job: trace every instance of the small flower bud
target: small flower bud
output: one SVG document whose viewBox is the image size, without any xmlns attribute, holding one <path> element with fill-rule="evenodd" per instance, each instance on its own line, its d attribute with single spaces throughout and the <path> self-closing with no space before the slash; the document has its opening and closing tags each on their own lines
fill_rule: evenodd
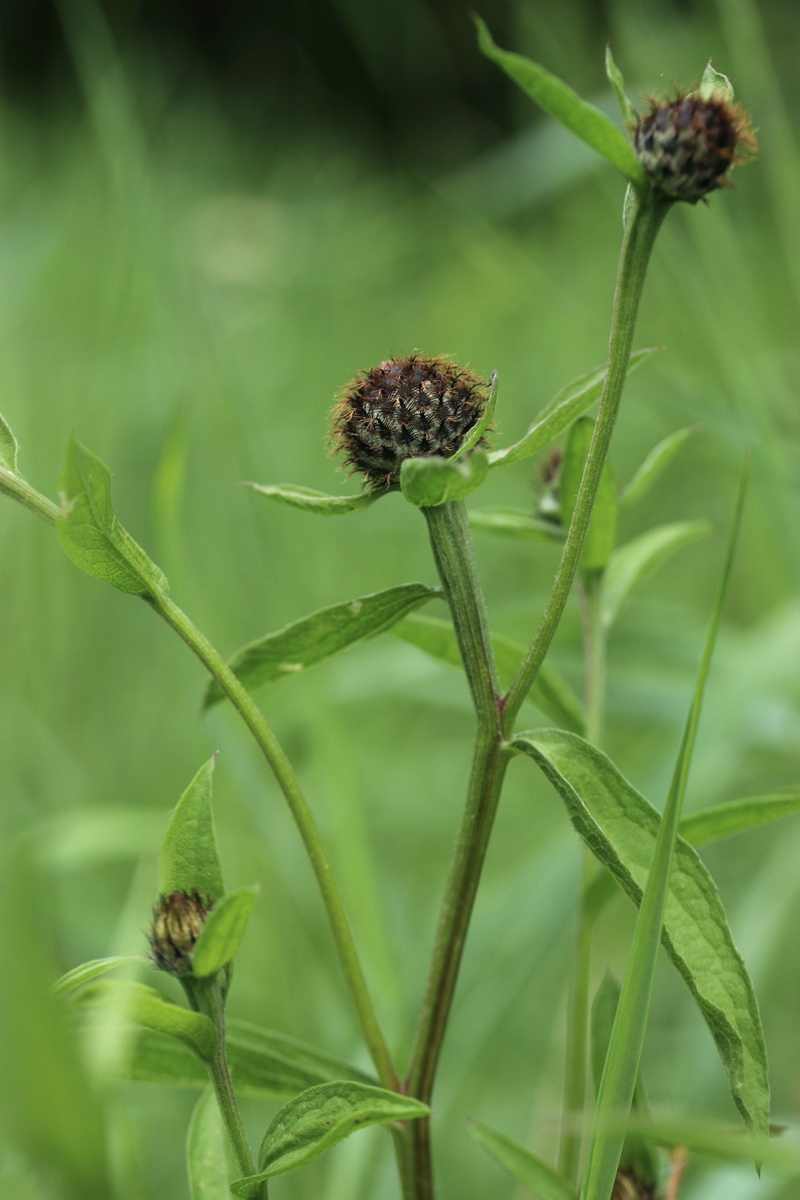
<svg viewBox="0 0 800 1200">
<path fill-rule="evenodd" d="M 413 355 L 384 362 L 363 372 L 343 390 L 333 412 L 332 438 L 336 450 L 341 451 L 352 469 L 363 474 L 374 489 L 398 484 L 402 462 L 407 458 L 433 456 L 448 457 L 457 451 L 468 433 L 481 417 L 488 399 L 488 386 L 466 370 L 445 359 Z"/>
<path fill-rule="evenodd" d="M 163 896 L 155 907 L 153 923 L 149 938 L 153 958 L 160 969 L 179 976 L 192 974 L 192 954 L 198 938 L 204 926 L 206 918 L 213 905 L 213 901 L 203 897 L 195 890 L 190 893 L 179 891 Z"/>
<path fill-rule="evenodd" d="M 678 95 L 672 100 L 650 100 L 650 112 L 638 118 L 633 133 L 634 146 L 639 160 L 655 190 L 670 199 L 696 203 L 718 188 L 729 185 L 728 171 L 733 164 L 742 160 L 755 150 L 756 143 L 745 109 L 732 102 L 720 91 L 705 96 L 701 94 Z"/>
</svg>

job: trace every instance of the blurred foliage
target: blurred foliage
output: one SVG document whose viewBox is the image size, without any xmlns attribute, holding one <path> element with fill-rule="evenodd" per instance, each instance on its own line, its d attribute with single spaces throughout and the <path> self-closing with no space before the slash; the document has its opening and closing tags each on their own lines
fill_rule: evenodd
<svg viewBox="0 0 800 1200">
<path fill-rule="evenodd" d="M 458 33 L 458 86 L 440 103 L 418 28 L 435 8 L 316 2 L 340 35 L 329 76 L 311 52 L 302 100 L 274 91 L 249 111 L 247 77 L 212 69 L 187 41 L 147 23 L 147 4 L 111 11 L 62 0 L 46 106 L 8 104 L 0 117 L 0 407 L 20 440 L 25 476 L 53 496 L 70 430 L 111 464 L 118 516 L 169 576 L 174 596 L 224 652 L 320 607 L 434 574 L 421 517 L 397 495 L 335 522 L 275 507 L 238 483 L 292 481 L 325 491 L 354 490 L 326 454 L 326 416 L 337 390 L 360 368 L 394 353 L 447 353 L 502 382 L 496 423 L 504 443 L 517 439 L 550 395 L 605 356 L 623 196 L 616 176 L 536 112 L 478 57 L 465 10 L 442 8 Z M 198 720 L 205 681 L 199 668 L 145 607 L 75 572 L 45 525 L 7 503 L 0 507 L 0 757 L 7 999 L 2 1060 L 12 1087 L 13 1145 L 0 1171 L 7 1195 L 50 1197 L 108 1194 L 107 1171 L 120 1197 L 187 1196 L 182 1149 L 193 1096 L 115 1083 L 113 1039 L 76 1049 L 41 996 L 41 983 L 86 959 L 143 950 L 166 815 L 196 768 L 218 748 L 215 803 L 222 858 L 231 887 L 259 880 L 262 894 L 238 963 L 231 1011 L 364 1064 L 354 1023 L 300 841 L 254 748 L 224 707 Z M 639 6 L 625 0 L 603 6 L 507 4 L 494 30 L 501 43 L 532 54 L 612 113 L 601 57 L 609 38 L 633 94 L 698 78 L 708 57 L 731 77 L 758 125 L 762 152 L 729 193 L 671 214 L 653 259 L 636 344 L 667 347 L 630 379 L 612 459 L 623 484 L 657 441 L 689 423 L 703 426 L 645 501 L 620 519 L 625 539 L 657 522 L 704 518 L 726 527 L 742 450 L 753 454 L 753 489 L 687 800 L 690 809 L 797 783 L 800 698 L 798 320 L 800 316 L 800 164 L 795 133 L 797 14 L 791 6 L 740 1 Z M 297 766 L 337 867 L 391 1043 L 403 1060 L 463 792 L 472 719 L 462 679 L 393 639 L 379 639 L 264 692 L 260 701 Z M 522 764 L 512 769 L 474 922 L 435 1103 L 442 1197 L 510 1194 L 501 1172 L 466 1138 L 465 1111 L 551 1155 L 560 1093 L 565 983 L 579 855 L 555 796 Z M 657 805 L 666 789 L 718 569 L 719 539 L 688 548 L 628 604 L 611 641 L 607 748 L 626 775 Z M 799 829 L 791 822 L 704 850 L 759 993 L 772 1065 L 776 1120 L 794 1121 L 798 1112 L 795 930 Z M 670 967 L 662 965 L 644 1065 L 649 1094 L 672 1109 L 735 1118 L 711 1040 Z M 556 561 L 556 547 L 482 538 L 477 545 L 494 628 L 521 641 L 532 636 Z M 332 1200 L 395 1194 L 385 1133 L 372 1130 L 282 1183 L 280 1196 Z M 752 1173 L 688 1168 L 685 1200 L 752 1196 Z M 624 962 L 632 915 L 620 899 L 603 919 L 596 977 Z M 493 473 L 478 503 L 532 505 L 536 482 L 525 465 Z M 559 634 L 552 657 L 580 687 L 579 626 L 573 610 Z M 329 101 L 329 77 L 368 74 L 395 115 L 378 118 L 363 86 Z M 257 1143 L 276 1107 L 248 1102 L 245 1114 Z M 122 35 L 138 12 L 158 54 Z M 39 1115 L 20 1082 L 27 1071 L 49 1103 Z M 766 1177 L 758 1195 L 774 1200 L 791 1194 Z M 75 1099 L 60 1101 L 71 1072 Z"/>
</svg>

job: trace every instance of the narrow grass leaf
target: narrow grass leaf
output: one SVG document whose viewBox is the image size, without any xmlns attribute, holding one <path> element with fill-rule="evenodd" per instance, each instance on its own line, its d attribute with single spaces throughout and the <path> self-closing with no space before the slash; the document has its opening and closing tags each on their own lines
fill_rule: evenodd
<svg viewBox="0 0 800 1200">
<path fill-rule="evenodd" d="M 430 1109 L 419 1101 L 379 1088 L 348 1081 L 336 1081 L 308 1089 L 284 1106 L 276 1115 L 266 1132 L 260 1149 L 259 1174 L 233 1182 L 231 1189 L 236 1196 L 249 1197 L 260 1182 L 303 1166 L 358 1130 L 372 1126 L 419 1118 L 428 1114 Z"/>
<path fill-rule="evenodd" d="M 241 682 L 251 690 L 302 671 L 390 628 L 395 622 L 433 598 L 442 597 L 441 589 L 411 582 L 321 609 L 245 646 L 234 656 L 229 665 Z M 224 698 L 224 694 L 213 681 L 208 687 L 204 699 L 204 708 L 208 709 Z"/>
<path fill-rule="evenodd" d="M 475 1120 L 470 1118 L 468 1126 L 474 1138 L 492 1158 L 514 1178 L 532 1191 L 543 1200 L 576 1200 L 577 1193 L 571 1183 L 541 1159 L 519 1143 Z"/>
<path fill-rule="evenodd" d="M 486 451 L 479 449 L 474 451 L 465 459 L 457 461 L 436 456 L 410 458 L 403 461 L 400 474 L 400 486 L 404 497 L 416 507 L 438 507 L 446 503 L 464 498 L 475 490 L 484 482 L 489 470 L 489 459 Z"/>
<path fill-rule="evenodd" d="M 249 917 L 258 894 L 257 887 L 239 889 L 226 895 L 217 902 L 206 918 L 204 926 L 196 942 L 192 955 L 192 968 L 194 976 L 201 978 L 212 976 L 232 961 L 238 949 L 245 932 Z"/>
<path fill-rule="evenodd" d="M 595 572 L 604 570 L 614 551 L 616 540 L 618 504 L 616 483 L 611 465 L 607 460 L 603 468 L 581 554 L 580 566 L 581 572 Z M 566 529 L 571 522 L 594 431 L 594 423 L 589 417 L 581 417 L 572 426 L 565 447 L 559 475 L 559 498 L 563 524 Z"/>
<path fill-rule="evenodd" d="M 85 962 L 62 975 L 50 989 L 52 994 L 57 997 L 64 997 L 90 981 L 120 966 L 148 961 L 141 955 L 128 955 L 111 957 Z"/>
<path fill-rule="evenodd" d="M 555 668 L 545 662 L 526 700 L 561 727 L 580 733 L 586 728 L 581 703 L 569 684 Z M 412 613 L 392 627 L 391 634 L 415 646 L 439 661 L 460 669 L 464 669 L 452 624 L 448 621 Z M 525 647 L 502 635 L 492 633 L 491 638 L 500 679 L 505 686 L 514 678 L 525 653 Z"/>
<path fill-rule="evenodd" d="M 450 456 L 450 461 L 458 460 L 471 453 L 490 428 L 496 406 L 498 394 L 498 378 L 496 370 L 492 375 L 489 398 L 480 419 L 468 433 L 458 450 Z"/>
<path fill-rule="evenodd" d="M 16 439 L 10 427 L 0 413 L 0 468 L 9 472 L 14 475 L 18 475 L 18 461 L 19 447 Z"/>
<path fill-rule="evenodd" d="M 187 1134 L 186 1149 L 187 1173 L 191 1200 L 229 1200 L 230 1195 L 229 1180 L 233 1173 L 228 1140 L 225 1128 L 216 1099 L 212 1091 L 208 1089 L 199 1098 L 192 1114 Z"/>
<path fill-rule="evenodd" d="M 365 509 L 386 493 L 378 490 L 365 491 L 353 496 L 335 496 L 297 485 L 282 484 L 262 485 L 248 481 L 247 486 L 278 503 L 322 516 L 341 515 Z"/>
<path fill-rule="evenodd" d="M 180 798 L 172 813 L 161 849 L 159 879 L 160 893 L 165 896 L 177 891 L 189 893 L 196 890 L 200 895 L 216 901 L 224 895 L 224 886 L 218 852 L 212 805 L 212 778 L 215 762 L 215 755 L 203 765 Z"/>
<path fill-rule="evenodd" d="M 208 1017 L 168 1001 L 154 989 L 139 983 L 96 979 L 74 994 L 70 1004 L 78 1011 L 97 1009 L 117 1016 L 124 1021 L 176 1039 L 184 1044 L 204 1062 L 210 1060 L 216 1048 L 217 1035 L 213 1024 Z"/>
<path fill-rule="evenodd" d="M 614 166 L 629 182 L 639 189 L 645 189 L 646 179 L 630 142 L 616 125 L 602 112 L 582 99 L 565 83 L 537 64 L 521 55 L 500 50 L 493 41 L 486 25 L 480 18 L 476 17 L 480 47 L 483 53 L 492 60 L 546 112 L 557 120 Z"/>
<path fill-rule="evenodd" d="M 708 1025 L 726 1072 L 733 1097 L 748 1122 L 756 1129 L 765 1127 L 768 1102 L 766 1057 L 756 999 L 749 976 L 734 943 L 716 885 L 694 849 L 679 838 L 665 909 L 662 936 L 666 951 L 684 979 Z M 533 757 L 558 792 L 579 835 L 630 898 L 639 905 L 652 862 L 660 821 L 659 813 L 629 783 L 606 755 L 574 734 L 554 729 L 518 735 L 513 745 Z"/>
<path fill-rule="evenodd" d="M 800 788 L 790 788 L 782 791 L 721 804 L 684 817 L 681 823 L 681 836 L 694 846 L 701 846 L 749 831 L 787 816 L 800 813 Z"/>
<path fill-rule="evenodd" d="M 606 374 L 606 364 L 594 368 L 571 381 L 554 396 L 540 412 L 524 437 L 509 447 L 488 453 L 490 467 L 510 465 L 525 458 L 541 453 L 579 416 L 587 411 L 601 396 Z M 657 348 L 647 348 L 630 354 L 628 374 L 657 352 Z"/>
<path fill-rule="evenodd" d="M 623 77 L 613 58 L 610 45 L 607 45 L 605 55 L 606 74 L 620 109 L 623 120 L 627 126 L 631 126 L 635 123 L 637 115 L 635 109 L 626 95 Z"/>
<path fill-rule="evenodd" d="M 469 519 L 472 529 L 477 532 L 499 536 L 516 540 L 533 541 L 563 542 L 564 534 L 562 527 L 553 522 L 532 516 L 528 511 L 509 507 L 495 507 L 469 511 Z"/>
<path fill-rule="evenodd" d="M 616 549 L 610 559 L 603 579 L 602 617 L 606 630 L 613 624 L 621 608 L 636 586 L 648 579 L 680 549 L 709 536 L 711 532 L 711 526 L 706 520 L 668 524 L 649 530 Z"/>
<path fill-rule="evenodd" d="M 168 593 L 168 583 L 165 576 L 121 525 L 114 514 L 111 500 L 110 473 L 103 462 L 73 437 L 69 444 L 59 488 L 64 497 L 57 525 L 58 537 L 64 551 L 74 564 L 91 576 L 98 578 L 124 592 L 148 598 Z"/>
<path fill-rule="evenodd" d="M 655 446 L 642 463 L 627 486 L 620 492 L 620 509 L 625 510 L 641 500 L 659 479 L 687 441 L 701 429 L 697 426 L 683 428 L 668 436 Z"/>
</svg>

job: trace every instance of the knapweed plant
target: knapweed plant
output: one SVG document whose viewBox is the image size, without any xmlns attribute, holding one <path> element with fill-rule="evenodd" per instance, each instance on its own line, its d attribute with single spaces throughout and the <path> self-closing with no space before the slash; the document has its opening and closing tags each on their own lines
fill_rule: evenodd
<svg viewBox="0 0 800 1200">
<path fill-rule="evenodd" d="M 635 503 L 663 472 L 693 430 L 679 429 L 649 453 L 631 483 L 619 490 L 608 459 L 627 374 L 653 351 L 634 348 L 634 329 L 651 252 L 662 223 L 676 204 L 705 202 L 730 183 L 731 169 L 755 149 L 750 126 L 725 77 L 708 66 L 698 86 L 633 110 L 609 53 L 606 71 L 622 110 L 624 131 L 538 65 L 497 48 L 479 21 L 481 49 L 539 104 L 616 168 L 627 186 L 608 360 L 564 386 L 513 445 L 496 446 L 497 378 L 418 351 L 363 369 L 338 395 L 331 418 L 330 444 L 361 489 L 341 497 L 283 484 L 252 485 L 260 495 L 315 515 L 349 514 L 374 504 L 411 503 L 424 517 L 438 583 L 403 583 L 323 609 L 250 643 L 227 661 L 171 598 L 166 577 L 115 518 L 105 464 L 75 439 L 69 446 L 57 505 L 35 490 L 18 471 L 18 447 L 9 427 L 0 422 L 0 489 L 52 524 L 67 555 L 81 569 L 144 601 L 186 644 L 209 672 L 204 707 L 227 701 L 242 716 L 291 811 L 315 876 L 371 1069 L 368 1073 L 286 1035 L 228 1017 L 235 957 L 258 892 L 255 887 L 225 892 L 211 808 L 212 758 L 198 771 L 174 810 L 165 836 L 149 934 L 149 967 L 174 975 L 186 998 L 181 1004 L 157 987 L 103 977 L 130 958 L 99 959 L 73 969 L 55 988 L 76 1020 L 89 1021 L 98 1009 L 114 1015 L 128 1031 L 126 1070 L 134 1079 L 202 1089 L 188 1136 L 188 1171 L 192 1197 L 267 1197 L 273 1178 L 298 1169 L 361 1128 L 381 1124 L 390 1132 L 403 1200 L 456 1195 L 436 1169 L 436 1083 L 440 1066 L 447 1070 L 446 1037 L 482 871 L 507 770 L 540 771 L 553 787 L 585 849 L 574 944 L 558 1156 L 548 1163 L 495 1129 L 472 1119 L 468 1131 L 510 1174 L 544 1200 L 677 1200 L 690 1154 L 798 1169 L 798 1162 L 769 1139 L 769 1101 L 766 1054 L 756 999 L 714 884 L 694 847 L 797 809 L 798 794 L 744 801 L 682 818 L 682 805 L 744 497 L 744 468 L 706 640 L 668 793 L 657 808 L 636 791 L 602 749 L 606 645 L 610 628 L 632 589 L 679 548 L 708 534 L 704 521 L 665 524 L 618 546 L 617 511 Z M 437 659 L 462 667 L 474 711 L 471 766 L 425 982 L 408 982 L 423 997 L 404 1062 L 386 1037 L 330 861 L 300 779 L 252 695 L 255 689 L 390 629 Z M 639 1067 L 660 943 L 685 981 L 719 1053 L 743 1128 L 721 1129 L 699 1118 L 660 1120 L 644 1102 Z M 482 511 L 480 526 L 560 544 L 560 559 L 539 624 L 527 647 L 493 635 L 472 545 L 467 500 L 493 471 L 541 458 L 542 495 L 536 511 Z M 590 963 L 596 918 L 620 888 L 639 909 L 624 975 L 590 995 Z M 582 702 L 546 658 L 571 593 L 577 593 L 584 625 L 585 695 Z M 238 1109 L 237 1092 L 285 1099 L 254 1154 Z M 526 730 L 526 701 L 547 717 L 547 726 Z M 418 609 L 436 600 L 448 616 L 421 616 Z"/>
</svg>

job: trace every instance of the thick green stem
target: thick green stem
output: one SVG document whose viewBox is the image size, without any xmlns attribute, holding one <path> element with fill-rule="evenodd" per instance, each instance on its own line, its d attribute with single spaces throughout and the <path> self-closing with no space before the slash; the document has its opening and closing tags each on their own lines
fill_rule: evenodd
<svg viewBox="0 0 800 1200">
<path fill-rule="evenodd" d="M 0 466 L 0 494 L 7 495 L 41 517 L 49 523 L 54 525 L 59 515 L 59 507 L 27 483 L 23 478 Z"/>
<path fill-rule="evenodd" d="M 364 1038 L 382 1085 L 395 1091 L 400 1085 L 373 1006 L 342 900 L 315 821 L 284 751 L 250 695 L 206 638 L 167 596 L 159 594 L 150 600 L 154 608 L 194 652 L 229 699 L 249 729 L 271 768 L 295 820 L 319 886 L 347 984 L 356 1009 Z"/>
<path fill-rule="evenodd" d="M 637 199 L 628 219 L 622 244 L 614 302 L 607 373 L 591 446 L 554 584 L 537 633 L 506 698 L 505 711 L 505 729 L 509 730 L 540 669 L 560 621 L 574 579 L 622 396 L 642 289 L 653 244 L 669 204 L 655 200 L 650 195 Z"/>
</svg>

